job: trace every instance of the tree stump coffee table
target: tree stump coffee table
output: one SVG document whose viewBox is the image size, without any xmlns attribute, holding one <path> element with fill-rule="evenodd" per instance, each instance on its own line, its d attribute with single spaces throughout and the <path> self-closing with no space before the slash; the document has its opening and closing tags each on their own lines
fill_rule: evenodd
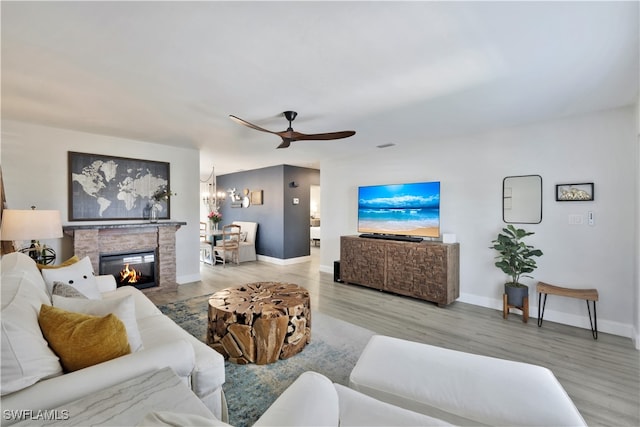
<svg viewBox="0 0 640 427">
<path fill-rule="evenodd" d="M 307 290 L 295 284 L 274 282 L 258 282 L 221 290 L 213 294 L 209 299 L 207 343 L 232 362 L 240 364 L 254 363 L 265 364 L 288 358 L 300 352 L 310 340 L 311 324 L 310 297 Z"/>
</svg>

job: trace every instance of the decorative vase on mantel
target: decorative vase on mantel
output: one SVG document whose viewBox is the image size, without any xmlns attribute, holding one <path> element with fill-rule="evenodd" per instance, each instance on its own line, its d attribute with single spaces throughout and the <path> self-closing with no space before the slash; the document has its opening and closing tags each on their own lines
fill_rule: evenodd
<svg viewBox="0 0 640 427">
<path fill-rule="evenodd" d="M 149 215 L 149 219 L 150 223 L 158 223 L 159 211 L 157 204 L 152 204 L 150 208 Z"/>
</svg>

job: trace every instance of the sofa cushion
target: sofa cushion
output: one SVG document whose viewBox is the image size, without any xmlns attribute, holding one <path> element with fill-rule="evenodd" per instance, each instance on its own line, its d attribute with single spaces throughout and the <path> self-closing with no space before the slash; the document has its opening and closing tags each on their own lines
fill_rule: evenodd
<svg viewBox="0 0 640 427">
<path fill-rule="evenodd" d="M 37 269 L 35 261 L 26 255 L 18 252 L 14 252 L 1 256 L 1 269 L 3 278 L 10 273 L 16 273 L 21 275 L 24 279 L 29 281 L 30 286 L 32 286 L 35 291 L 43 293 L 48 299 L 50 302 L 50 293 L 47 288 L 44 280 L 39 270 Z M 4 284 L 2 287 L 3 297 L 1 303 L 3 308 L 12 298 L 4 299 L 6 290 Z M 16 288 L 8 286 L 8 289 L 10 293 L 15 291 Z"/>
<path fill-rule="evenodd" d="M 62 367 L 57 356 L 48 346 L 38 324 L 38 316 L 41 304 L 51 304 L 45 289 L 44 284 L 33 261 L 29 259 L 36 274 L 35 277 L 28 269 L 20 271 L 12 271 L 9 265 L 12 258 L 9 253 L 2 258 L 2 281 L 1 292 L 2 308 L 0 316 L 2 320 L 1 325 L 1 384 L 0 391 L 2 395 L 20 390 L 33 384 L 42 379 L 62 374 Z"/>
<path fill-rule="evenodd" d="M 162 315 L 161 311 L 158 308 L 142 291 L 132 286 L 122 286 L 113 291 L 102 293 L 102 300 L 111 299 L 118 299 L 128 295 L 133 296 L 134 301 L 136 317 L 138 320 L 146 317 Z"/>
<path fill-rule="evenodd" d="M 80 298 L 72 298 L 55 295 L 52 296 L 53 306 L 69 311 L 97 316 L 103 316 L 112 313 L 122 321 L 126 329 L 129 344 L 133 353 L 143 348 L 142 341 L 138 327 L 133 296 L 129 295 L 124 295 L 119 298 L 96 300 L 92 300 Z"/>
<path fill-rule="evenodd" d="M 68 266 L 55 269 L 46 269 L 42 270 L 42 276 L 47 286 L 49 294 L 52 294 L 54 282 L 61 282 L 73 287 L 90 299 L 100 299 L 101 297 L 96 281 L 92 265 L 88 256 L 75 263 Z"/>
<path fill-rule="evenodd" d="M 42 304 L 38 320 L 44 336 L 51 347 L 58 355 L 65 370 L 71 372 L 110 360 L 131 353 L 124 324 L 113 313 L 102 317 L 73 312 Z"/>
<path fill-rule="evenodd" d="M 350 387 L 380 400 L 460 425 L 478 424 L 495 425 L 529 425 L 533 426 L 552 425 L 557 426 L 566 425 L 577 426 L 586 425 L 581 415 L 563 388 L 550 370 L 541 366 L 478 355 L 385 336 L 376 335 L 370 339 L 350 375 Z M 504 385 L 514 381 L 514 377 L 522 387 L 509 387 Z"/>
<path fill-rule="evenodd" d="M 183 413 L 164 411 L 153 411 L 146 414 L 145 416 L 138 425 L 141 427 L 180 427 L 187 426 L 210 427 L 231 427 L 230 425 L 214 417 L 212 418 L 206 418 L 202 416 L 187 413 Z"/>
<path fill-rule="evenodd" d="M 219 353 L 200 340 L 188 333 L 168 317 L 162 314 L 142 318 L 138 317 L 139 328 L 145 348 L 150 348 L 179 340 L 186 340 L 192 345 L 195 356 L 195 365 L 192 375 L 192 390 L 200 397 L 208 395 L 222 385 L 225 381 L 224 357 Z"/>
</svg>

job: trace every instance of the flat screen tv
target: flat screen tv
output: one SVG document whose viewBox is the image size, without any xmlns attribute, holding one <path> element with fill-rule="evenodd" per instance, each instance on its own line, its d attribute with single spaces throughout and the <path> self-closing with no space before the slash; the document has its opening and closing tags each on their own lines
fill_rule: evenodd
<svg viewBox="0 0 640 427">
<path fill-rule="evenodd" d="M 415 236 L 436 238 L 440 237 L 440 182 L 421 182 L 415 183 L 367 186 L 361 186 L 358 190 L 358 233 L 408 236 Z"/>
</svg>

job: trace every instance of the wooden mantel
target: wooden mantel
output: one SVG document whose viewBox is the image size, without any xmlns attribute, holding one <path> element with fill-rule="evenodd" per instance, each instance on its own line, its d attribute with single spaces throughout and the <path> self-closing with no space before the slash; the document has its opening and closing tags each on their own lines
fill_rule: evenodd
<svg viewBox="0 0 640 427">
<path fill-rule="evenodd" d="M 64 233 L 73 239 L 74 254 L 81 258 L 88 256 L 92 263 L 95 272 L 99 272 L 99 260 L 101 254 L 112 254 L 130 251 L 156 251 L 156 277 L 157 287 L 143 289 L 144 292 L 152 292 L 172 290 L 177 289 L 176 274 L 176 255 L 175 234 L 180 227 L 187 224 L 185 222 L 168 221 L 153 223 L 148 222 L 115 224 L 95 224 L 71 225 L 63 226 Z"/>
</svg>

